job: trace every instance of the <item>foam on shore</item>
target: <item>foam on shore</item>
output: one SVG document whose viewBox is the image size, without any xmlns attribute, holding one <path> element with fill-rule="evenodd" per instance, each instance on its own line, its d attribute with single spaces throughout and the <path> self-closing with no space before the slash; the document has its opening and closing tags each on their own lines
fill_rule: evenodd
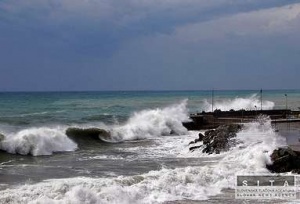
<svg viewBox="0 0 300 204">
<path fill-rule="evenodd" d="M 270 155 L 275 148 L 286 144 L 284 139 L 273 130 L 269 120 L 263 118 L 258 121 L 250 124 L 246 124 L 245 129 L 238 133 L 236 139 L 238 144 L 227 152 L 218 162 L 201 166 L 170 169 L 163 169 L 139 175 L 126 177 L 122 176 L 114 178 L 78 178 L 49 180 L 36 184 L 20 186 L 13 189 L 7 189 L 1 192 L 0 197 L 0 202 L 13 203 L 46 203 L 50 204 L 65 203 L 116 203 L 120 204 L 149 203 L 162 203 L 166 201 L 183 200 L 187 199 L 196 200 L 204 200 L 212 196 L 220 193 L 223 188 L 235 188 L 235 175 L 250 174 L 270 174 L 266 167 L 266 163 L 270 162 Z"/>
</svg>

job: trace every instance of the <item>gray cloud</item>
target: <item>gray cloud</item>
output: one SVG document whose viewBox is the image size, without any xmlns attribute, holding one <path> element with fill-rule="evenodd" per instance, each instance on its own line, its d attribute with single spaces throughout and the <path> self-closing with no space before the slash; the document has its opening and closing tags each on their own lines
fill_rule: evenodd
<svg viewBox="0 0 300 204">
<path fill-rule="evenodd" d="M 141 1 L 135 0 L 128 0 L 124 1 L 114 0 L 84 0 L 24 0 L 20 1 L 16 0 L 3 0 L 0 5 L 2 19 L 6 19 L 9 24 L 15 24 L 20 27 L 26 29 L 31 29 L 35 32 L 40 29 L 58 36 L 63 39 L 75 37 L 99 35 L 99 40 L 102 37 L 112 37 L 115 41 L 119 38 L 124 39 L 135 37 L 142 35 L 148 35 L 160 33 L 171 33 L 176 27 L 196 22 L 200 22 L 207 21 L 229 15 L 264 8 L 273 7 L 277 5 L 287 4 L 292 1 L 280 1 L 270 0 L 262 2 L 258 0 L 241 1 L 237 0 L 216 0 L 212 1 L 208 0 L 189 0 L 185 1 L 179 0 L 155 0 L 151 1 L 145 0 Z"/>
<path fill-rule="evenodd" d="M 278 35 L 293 33 L 299 32 L 300 28 L 300 4 L 293 4 L 291 5 L 267 9 L 245 13 L 238 14 L 207 22 L 201 23 L 193 23 L 186 26 L 178 27 L 174 35 L 177 41 L 185 40 L 189 41 L 194 42 L 201 40 L 205 40 L 212 39 L 214 40 L 228 38 L 231 36 L 235 37 L 240 36 L 247 36 Z"/>
<path fill-rule="evenodd" d="M 175 32 L 171 35 L 162 34 L 154 37 L 147 37 L 133 41 L 123 47 L 119 54 L 114 56 L 112 62 L 114 69 L 119 70 L 118 64 L 122 64 L 127 68 L 134 69 L 130 73 L 134 72 L 140 78 L 145 79 L 144 70 L 157 70 L 145 73 L 151 73 L 150 79 L 156 81 L 155 86 L 151 85 L 152 81 L 147 82 L 145 81 L 140 82 L 141 87 L 145 84 L 153 89 L 158 86 L 161 88 L 168 87 L 167 89 L 208 89 L 214 87 L 220 87 L 228 89 L 243 88 L 279 88 L 283 86 L 287 88 L 297 87 L 297 77 L 300 73 L 298 68 L 300 65 L 297 55 L 299 53 L 300 41 L 299 33 L 300 29 L 300 4 L 294 4 L 292 5 L 238 14 L 206 22 L 195 23 L 185 26 L 177 27 Z M 124 80 L 131 79 L 126 76 Z"/>
<path fill-rule="evenodd" d="M 299 4 L 295 1 L 265 0 L 250 0 L 246 1 L 234 0 L 152 0 L 127 0 L 123 1 L 115 0 L 21 0 L 1 0 L 0 5 L 0 54 L 2 58 L 0 65 L 0 86 L 4 90 L 79 90 L 90 89 L 94 90 L 115 89 L 192 89 L 211 88 L 213 84 L 227 88 L 235 88 L 239 83 L 247 81 L 251 85 L 251 81 L 245 76 L 253 76 L 256 80 L 255 85 L 260 86 L 264 85 L 263 79 L 273 66 L 274 80 L 269 79 L 268 86 L 275 83 L 275 73 L 282 76 L 289 77 L 280 67 L 284 64 L 294 77 L 297 71 L 295 67 L 299 65 L 296 54 L 299 50 L 297 46 L 299 29 Z M 291 81 L 289 87 L 296 85 Z M 253 68 L 253 72 L 246 71 Z"/>
</svg>

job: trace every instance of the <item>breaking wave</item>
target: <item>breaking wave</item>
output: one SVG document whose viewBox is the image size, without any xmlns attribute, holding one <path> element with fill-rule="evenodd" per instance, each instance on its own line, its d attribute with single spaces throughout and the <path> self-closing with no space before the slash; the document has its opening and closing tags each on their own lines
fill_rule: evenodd
<svg viewBox="0 0 300 204">
<path fill-rule="evenodd" d="M 253 95 L 247 98 L 242 98 L 238 97 L 233 99 L 224 99 L 220 101 L 215 101 L 214 106 L 214 110 L 219 109 L 223 111 L 228 111 L 232 109 L 235 110 L 240 110 L 242 109 L 247 110 L 251 110 L 260 109 L 261 105 L 261 102 L 257 94 L 253 94 Z M 274 108 L 275 104 L 275 103 L 271 101 L 263 100 L 262 103 L 262 108 L 265 110 L 270 110 Z M 206 100 L 204 100 L 204 104 L 202 108 L 203 110 L 208 112 L 212 110 L 212 104 L 210 103 Z"/>
<path fill-rule="evenodd" d="M 220 194 L 222 189 L 226 188 L 235 188 L 235 175 L 252 174 L 270 174 L 266 168 L 266 163 L 270 163 L 270 155 L 274 149 L 280 146 L 286 145 L 285 140 L 273 130 L 270 121 L 265 119 L 260 119 L 259 121 L 251 124 L 246 124 L 245 128 L 236 135 L 237 146 L 232 148 L 229 152 L 224 154 L 218 162 L 201 166 L 170 169 L 162 169 L 158 171 L 151 171 L 148 173 L 135 176 L 126 177 L 122 176 L 114 178 L 103 178 L 95 179 L 82 177 L 78 178 L 55 180 L 49 180 L 36 184 L 30 185 L 26 185 L 12 189 L 3 190 L 0 195 L 0 202 L 13 203 L 46 203 L 50 204 L 55 203 L 116 203 L 120 204 L 139 203 L 162 203 L 166 201 L 183 200 L 187 199 L 194 200 L 204 200 L 216 194 Z"/>
<path fill-rule="evenodd" d="M 101 124 L 105 130 L 109 131 L 111 137 L 98 135 L 98 139 L 105 142 L 117 142 L 129 140 L 134 140 L 157 137 L 165 135 L 176 135 L 187 134 L 187 129 L 183 127 L 182 122 L 189 120 L 187 106 L 187 102 L 186 100 L 181 103 L 164 108 L 159 108 L 151 110 L 144 110 L 133 114 L 124 125 L 115 125 L 109 126 Z M 0 141 L 0 149 L 13 154 L 31 155 L 35 156 L 44 155 L 50 155 L 55 152 L 70 151 L 76 150 L 78 146 L 74 141 L 66 136 L 65 132 L 65 128 L 59 127 L 53 128 L 41 127 L 39 128 L 31 128 L 22 130 L 16 133 L 7 133 L 2 141 Z M 78 134 L 83 134 L 83 140 L 91 140 L 91 137 L 84 135 L 86 131 L 82 131 L 79 129 Z"/>
<path fill-rule="evenodd" d="M 39 128 L 31 128 L 22 130 L 16 133 L 10 133 L 5 135 L 2 141 L 0 141 L 0 149 L 5 151 L 9 153 L 26 155 L 30 154 L 34 156 L 43 155 L 50 155 L 54 153 L 54 152 L 73 151 L 77 149 L 77 144 L 71 140 L 64 134 L 64 130 L 60 128 L 50 128 L 43 127 Z"/>
<path fill-rule="evenodd" d="M 188 133 L 186 129 L 182 124 L 183 121 L 189 121 L 189 116 L 187 106 L 187 100 L 181 101 L 181 103 L 174 105 L 161 109 L 160 108 L 149 110 L 145 110 L 138 112 L 134 113 L 124 125 L 115 126 L 111 127 L 110 131 L 112 135 L 112 139 L 118 141 L 133 140 L 142 139 L 161 136 L 174 134 L 179 135 Z"/>
</svg>

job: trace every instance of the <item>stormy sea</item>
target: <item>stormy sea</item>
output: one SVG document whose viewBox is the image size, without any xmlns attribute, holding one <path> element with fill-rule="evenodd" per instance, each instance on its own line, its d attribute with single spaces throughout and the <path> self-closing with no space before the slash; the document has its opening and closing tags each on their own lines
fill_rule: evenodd
<svg viewBox="0 0 300 204">
<path fill-rule="evenodd" d="M 212 110 L 212 91 L 206 91 L 133 91 L 123 92 L 43 92 L 21 93 L 0 93 L 0 203 L 84 203 L 88 204 L 99 203 L 133 204 L 138 203 L 249 203 L 235 198 L 236 175 L 274 175 L 265 167 L 270 161 L 270 155 L 274 149 L 292 144 L 297 146 L 300 133 L 298 127 L 283 126 L 279 132 L 267 117 L 263 122 L 255 120 L 243 126 L 236 136 L 236 143 L 230 149 L 219 154 L 205 154 L 201 148 L 190 151 L 191 142 L 197 138 L 200 131 L 189 131 L 181 124 L 188 121 L 191 113 Z M 220 91 L 214 90 L 214 108 L 224 110 L 255 110 L 261 107 L 265 110 L 287 108 L 298 111 L 300 104 L 300 90 L 270 91 L 263 91 L 262 101 L 260 91 Z M 99 128 L 110 135 L 97 138 L 83 136 L 79 138 L 69 136 L 66 130 L 78 130 L 88 128 Z M 261 200 L 248 202 L 261 203 Z M 271 200 L 264 202 L 275 203 Z"/>
</svg>

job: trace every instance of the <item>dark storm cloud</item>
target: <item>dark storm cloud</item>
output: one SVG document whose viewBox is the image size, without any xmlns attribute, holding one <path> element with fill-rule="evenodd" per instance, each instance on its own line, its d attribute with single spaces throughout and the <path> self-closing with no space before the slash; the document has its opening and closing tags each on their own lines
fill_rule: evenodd
<svg viewBox="0 0 300 204">
<path fill-rule="evenodd" d="M 152 1 L 140 0 L 111 1 L 103 0 L 5 0 L 0 2 L 0 53 L 1 57 L 0 66 L 0 90 L 96 90 L 119 89 L 203 89 L 213 86 L 222 86 L 226 88 L 236 87 L 239 82 L 236 78 L 244 78 L 241 69 L 242 61 L 258 60 L 253 65 L 248 64 L 249 68 L 266 67 L 267 61 L 272 61 L 272 56 L 284 56 L 280 63 L 272 63 L 275 73 L 279 72 L 279 64 L 285 63 L 290 71 L 294 71 L 293 67 L 299 64 L 295 55 L 286 53 L 299 51 L 293 42 L 299 30 L 298 24 L 299 8 L 292 4 L 298 1 L 290 1 L 268 0 L 264 1 L 252 0 L 247 1 L 229 0 L 185 0 L 156 0 Z M 213 77 L 207 77 L 200 82 L 197 77 L 205 74 L 209 76 L 216 75 L 224 79 L 221 83 Z M 274 46 L 274 40 L 277 45 L 269 56 L 267 47 Z M 259 59 L 251 55 L 262 52 Z M 285 9 L 289 4 L 292 8 L 288 13 Z M 265 45 L 259 50 L 255 49 L 257 45 Z M 264 76 L 267 71 L 258 75 Z M 237 73 L 239 77 L 232 77 Z M 272 84 L 272 79 L 268 84 Z"/>
</svg>

